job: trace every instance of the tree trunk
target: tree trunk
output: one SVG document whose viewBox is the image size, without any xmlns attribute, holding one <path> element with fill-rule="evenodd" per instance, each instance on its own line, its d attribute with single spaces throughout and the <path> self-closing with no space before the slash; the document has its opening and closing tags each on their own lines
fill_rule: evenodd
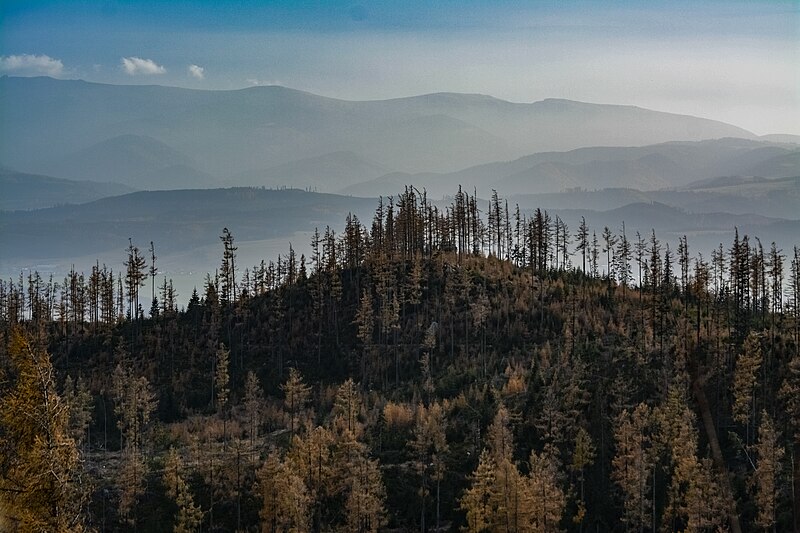
<svg viewBox="0 0 800 533">
<path fill-rule="evenodd" d="M 724 497 L 727 501 L 729 519 L 732 533 L 738 533 L 742 532 L 729 475 L 725 464 L 710 408 L 695 362 L 691 363 L 692 384 L 693 392 L 701 413 L 701 417 L 711 448 L 713 460 L 717 470 L 717 478 Z"/>
</svg>

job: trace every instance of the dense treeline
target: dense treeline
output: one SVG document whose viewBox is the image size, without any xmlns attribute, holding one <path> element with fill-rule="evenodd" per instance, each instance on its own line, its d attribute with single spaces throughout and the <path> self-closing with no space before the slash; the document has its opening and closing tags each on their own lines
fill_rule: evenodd
<svg viewBox="0 0 800 533">
<path fill-rule="evenodd" d="M 379 205 L 369 227 L 350 215 L 340 236 L 329 228 L 313 237 L 311 257 L 289 255 L 242 270 L 232 232 L 222 230 L 222 265 L 180 312 L 172 282 L 159 275 L 154 243 L 143 253 L 131 242 L 121 272 L 96 263 L 88 275 L 73 270 L 61 284 L 33 274 L 0 284 L 0 528 L 15 531 L 139 530 L 144 531 L 375 531 L 383 529 L 499 531 L 622 530 L 797 530 L 800 431 L 800 252 L 785 253 L 737 233 L 729 248 L 721 245 L 709 259 L 691 256 L 685 236 L 673 250 L 657 238 L 580 224 L 576 231 L 543 210 L 523 214 L 493 195 L 484 214 L 476 197 L 459 190 L 450 206 L 440 210 L 413 188 Z M 141 309 L 140 292 L 150 290 L 150 312 Z"/>
</svg>

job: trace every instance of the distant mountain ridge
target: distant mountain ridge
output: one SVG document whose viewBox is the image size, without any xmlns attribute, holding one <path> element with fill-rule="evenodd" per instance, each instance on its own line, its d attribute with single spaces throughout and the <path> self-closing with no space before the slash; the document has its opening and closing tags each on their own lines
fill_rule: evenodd
<svg viewBox="0 0 800 533">
<path fill-rule="evenodd" d="M 55 259 L 72 256 L 98 254 L 108 250 L 124 248 L 129 237 L 140 244 L 154 240 L 165 252 L 190 251 L 202 246 L 219 244 L 219 233 L 227 226 L 240 241 L 289 236 L 299 231 L 313 231 L 315 227 L 340 224 L 350 212 L 366 218 L 374 208 L 374 199 L 355 198 L 290 189 L 274 190 L 258 188 L 226 188 L 143 191 L 101 199 L 80 205 L 68 205 L 29 211 L 4 212 L 0 220 L 0 248 L 3 252 L 2 260 L 9 261 L 19 258 Z"/>
<path fill-rule="evenodd" d="M 315 188 L 325 192 L 335 191 L 347 186 L 378 177 L 387 173 L 388 169 L 364 158 L 351 151 L 340 151 L 302 159 L 264 169 L 246 171 L 233 176 L 228 180 L 231 185 L 242 186 L 257 186 L 276 187 L 283 186 L 288 183 L 297 188 Z"/>
<path fill-rule="evenodd" d="M 160 142 L 193 162 L 187 165 L 205 176 L 232 176 L 253 169 L 270 168 L 322 154 L 352 152 L 388 170 L 408 172 L 449 172 L 483 163 L 513 159 L 536 152 L 569 150 L 589 146 L 638 146 L 677 140 L 700 140 L 727 137 L 756 138 L 751 132 L 722 122 L 626 106 L 585 103 L 554 99 L 531 103 L 513 103 L 482 95 L 443 93 L 374 101 L 346 101 L 277 86 L 225 91 L 205 91 L 170 87 L 106 85 L 76 80 L 1 77 L 0 82 L 0 162 L 25 170 L 44 160 L 57 161 L 99 146 L 111 139 L 138 136 Z M 143 174 L 121 169 L 119 174 Z"/>
<path fill-rule="evenodd" d="M 487 196 L 494 188 L 509 195 L 554 193 L 575 188 L 594 190 L 608 188 L 632 188 L 642 190 L 652 190 L 682 186 L 694 181 L 732 175 L 756 175 L 764 177 L 782 177 L 800 175 L 800 147 L 734 138 L 691 142 L 672 142 L 639 147 L 587 147 L 565 152 L 542 152 L 509 161 L 484 164 L 449 173 L 430 173 L 414 174 L 392 173 L 370 181 L 342 189 L 341 193 L 378 196 L 393 190 L 403 183 L 413 183 L 419 187 L 425 186 L 432 195 L 449 194 L 460 185 L 470 189 L 476 186 L 480 195 Z"/>
<path fill-rule="evenodd" d="M 125 134 L 105 140 L 74 153 L 42 164 L 41 168 L 47 173 L 73 179 L 87 178 L 95 180 L 127 184 L 140 189 L 166 189 L 207 187 L 213 185 L 213 177 L 196 169 L 196 164 L 190 158 L 164 143 L 148 136 L 129 134 Z"/>
<path fill-rule="evenodd" d="M 124 194 L 134 191 L 130 187 L 116 183 L 107 183 L 85 180 L 75 181 L 48 176 L 23 173 L 0 167 L 0 210 L 10 211 L 39 209 L 66 204 L 83 204 L 100 198 Z"/>
<path fill-rule="evenodd" d="M 757 215 L 794 220 L 800 219 L 800 176 L 769 179 L 758 177 L 725 177 L 708 179 L 689 184 L 685 187 L 650 191 L 644 191 L 632 188 L 609 188 L 597 190 L 580 189 L 554 193 L 512 195 L 509 199 L 510 203 L 526 208 L 540 207 L 550 209 L 583 209 L 605 211 L 616 209 L 634 203 L 657 203 L 677 208 L 694 215 L 723 212 L 735 215 Z"/>
</svg>

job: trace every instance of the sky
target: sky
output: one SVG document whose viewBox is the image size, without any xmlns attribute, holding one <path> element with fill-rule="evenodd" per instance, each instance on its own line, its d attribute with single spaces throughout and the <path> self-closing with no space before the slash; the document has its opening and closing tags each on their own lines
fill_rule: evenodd
<svg viewBox="0 0 800 533">
<path fill-rule="evenodd" d="M 69 1 L 1 0 L 0 5 L 0 74 L 16 76 L 40 75 L 118 84 L 156 84 L 202 89 L 235 89 L 264 84 L 282 85 L 328 96 L 354 100 L 391 98 L 435 92 L 481 93 L 516 102 L 531 102 L 549 98 L 565 98 L 589 102 L 627 104 L 725 121 L 759 133 L 800 133 L 800 0 L 750 1 L 602 1 L 409 0 L 400 2 L 147 0 Z"/>
</svg>

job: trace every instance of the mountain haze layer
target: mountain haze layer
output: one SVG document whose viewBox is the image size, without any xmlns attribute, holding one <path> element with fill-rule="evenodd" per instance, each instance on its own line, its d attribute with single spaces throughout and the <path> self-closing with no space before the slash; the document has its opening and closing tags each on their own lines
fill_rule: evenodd
<svg viewBox="0 0 800 533">
<path fill-rule="evenodd" d="M 105 140 L 79 151 L 43 164 L 44 170 L 49 173 L 73 179 L 86 178 L 127 184 L 142 189 L 194 188 L 214 185 L 211 176 L 196 169 L 196 165 L 191 159 L 164 143 L 147 136 L 125 134 Z"/>
<path fill-rule="evenodd" d="M 391 194 L 404 184 L 412 183 L 419 187 L 426 187 L 433 196 L 452 193 L 460 185 L 470 189 L 477 187 L 479 193 L 487 198 L 493 188 L 508 195 L 553 193 L 576 188 L 591 190 L 609 188 L 630 188 L 645 190 L 680 187 L 697 180 L 727 176 L 786 177 L 800 175 L 800 148 L 792 145 L 780 145 L 738 138 L 723 139 L 692 142 L 671 142 L 639 147 L 591 147 L 562 152 L 542 152 L 509 161 L 484 164 L 449 173 L 424 173 L 416 174 L 394 173 L 343 189 L 342 193 L 377 196 Z"/>
<path fill-rule="evenodd" d="M 132 188 L 116 183 L 108 183 L 83 180 L 77 181 L 40 175 L 21 173 L 6 169 L 0 169 L 0 210 L 6 211 L 40 209 L 65 204 L 80 204 L 106 197 L 124 194 L 132 192 Z"/>
<path fill-rule="evenodd" d="M 569 150 L 589 146 L 638 146 L 676 140 L 699 140 L 726 137 L 755 138 L 751 132 L 721 122 L 627 106 L 594 104 L 552 99 L 531 103 L 513 103 L 481 95 L 445 93 L 378 101 L 344 101 L 277 86 L 225 91 L 206 91 L 157 86 L 118 86 L 63 79 L 4 77 L 0 79 L 0 98 L 3 123 L 0 129 L 0 163 L 19 169 L 55 172 L 52 167 L 43 168 L 43 161 L 73 169 L 75 158 L 102 162 L 114 159 L 119 139 L 146 138 L 167 146 L 160 151 L 182 154 L 193 163 L 180 163 L 201 173 L 196 180 L 203 181 L 206 176 L 232 176 L 255 169 L 268 169 L 291 162 L 338 152 L 351 152 L 386 169 L 407 172 L 450 172 L 478 164 L 515 158 L 536 152 Z M 118 175 L 142 176 L 138 168 L 120 170 Z M 112 169 L 98 165 L 107 181 Z M 320 175 L 318 187 L 322 190 L 326 178 Z"/>
<path fill-rule="evenodd" d="M 97 254 L 112 250 L 124 250 L 129 237 L 142 248 L 152 240 L 163 250 L 172 253 L 217 244 L 223 227 L 228 227 L 238 240 L 249 241 L 291 236 L 294 232 L 307 231 L 341 223 L 350 212 L 366 217 L 372 212 L 374 200 L 308 192 L 293 189 L 273 190 L 250 188 L 146 191 L 105 198 L 80 205 L 69 205 L 29 211 L 3 212 L 0 218 L 0 249 L 4 250 L 3 262 L 22 258 L 56 260 L 66 257 Z"/>
</svg>

